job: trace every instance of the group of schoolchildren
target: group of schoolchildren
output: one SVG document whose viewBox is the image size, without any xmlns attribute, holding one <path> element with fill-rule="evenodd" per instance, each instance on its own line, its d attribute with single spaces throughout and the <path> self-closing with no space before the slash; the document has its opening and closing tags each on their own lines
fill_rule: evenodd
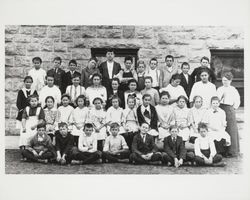
<svg viewBox="0 0 250 200">
<path fill-rule="evenodd" d="M 240 104 L 239 92 L 231 84 L 233 77 L 231 72 L 222 73 L 222 81 L 223 85 L 216 90 L 214 83 L 217 78 L 209 67 L 209 60 L 206 56 L 201 59 L 201 67 L 196 68 L 190 76 L 189 72 L 191 66 L 186 62 L 182 63 L 180 73 L 174 63 L 174 57 L 170 55 L 166 56 L 166 66 L 162 69 L 158 69 L 158 62 L 156 58 L 151 59 L 147 68 L 144 61 L 139 60 L 135 69 L 133 65 L 133 58 L 129 56 L 124 60 L 125 69 L 121 68 L 120 64 L 114 61 L 114 49 L 108 49 L 106 54 L 107 60 L 99 65 L 96 58 L 91 58 L 81 73 L 76 71 L 77 65 L 76 60 L 69 60 L 69 71 L 65 72 L 61 67 L 62 60 L 57 56 L 53 61 L 54 67 L 46 72 L 41 67 L 42 61 L 40 57 L 35 57 L 32 61 L 34 66 L 24 80 L 24 87 L 18 93 L 17 102 L 18 114 L 17 118 L 20 129 L 20 139 L 19 144 L 23 160 L 45 163 L 52 162 L 63 164 L 82 164 L 114 162 L 126 162 L 136 164 L 162 164 L 178 167 L 184 164 L 195 165 L 225 166 L 222 157 L 239 156 L 239 139 L 235 113 Z"/>
</svg>

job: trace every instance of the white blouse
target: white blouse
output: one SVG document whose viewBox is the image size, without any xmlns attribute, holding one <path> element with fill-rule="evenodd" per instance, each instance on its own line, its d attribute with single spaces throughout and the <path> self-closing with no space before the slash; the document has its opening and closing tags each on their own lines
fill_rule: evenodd
<svg viewBox="0 0 250 200">
<path fill-rule="evenodd" d="M 71 115 L 74 109 L 72 106 L 69 105 L 65 107 L 64 106 L 60 106 L 58 109 L 58 110 L 60 114 L 59 122 L 64 122 L 68 124 L 69 124 Z"/>
<path fill-rule="evenodd" d="M 88 97 L 90 104 L 91 108 L 93 105 L 93 100 L 97 97 L 101 98 L 105 103 L 107 99 L 107 92 L 105 87 L 103 86 L 97 87 L 93 87 L 91 86 L 87 88 L 86 91 L 86 96 Z"/>
<path fill-rule="evenodd" d="M 161 94 L 162 91 L 166 91 L 169 92 L 170 96 L 171 101 L 172 100 L 174 100 L 178 99 L 178 97 L 182 95 L 186 97 L 188 100 L 188 98 L 185 91 L 183 87 L 179 85 L 176 87 L 174 87 L 170 84 L 168 84 L 167 87 L 162 88 L 159 90 Z"/>
<path fill-rule="evenodd" d="M 217 94 L 220 100 L 221 100 L 220 103 L 233 106 L 236 110 L 240 105 L 240 96 L 238 91 L 235 87 L 231 86 L 225 87 L 226 86 L 222 86 L 217 89 Z"/>
</svg>

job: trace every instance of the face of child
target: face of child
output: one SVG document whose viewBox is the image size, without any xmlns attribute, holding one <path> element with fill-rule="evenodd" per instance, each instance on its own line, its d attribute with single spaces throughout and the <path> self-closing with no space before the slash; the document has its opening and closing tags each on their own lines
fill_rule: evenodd
<svg viewBox="0 0 250 200">
<path fill-rule="evenodd" d="M 52 109 L 54 106 L 54 101 L 50 98 L 48 98 L 46 102 L 47 107 L 50 109 Z"/>
<path fill-rule="evenodd" d="M 118 108 L 119 107 L 119 103 L 118 99 L 113 99 L 112 101 L 112 105 L 114 108 Z"/>
<path fill-rule="evenodd" d="M 203 83 L 207 83 L 208 81 L 209 76 L 207 72 L 202 72 L 200 75 L 201 80 Z"/>
<path fill-rule="evenodd" d="M 93 132 L 93 127 L 87 128 L 89 127 L 85 127 L 84 129 L 84 133 L 88 136 L 92 136 L 91 135 Z"/>
<path fill-rule="evenodd" d="M 156 68 L 158 63 L 156 62 L 158 61 L 153 60 L 151 61 L 150 62 L 150 68 L 153 70 Z"/>
<path fill-rule="evenodd" d="M 206 137 L 208 131 L 206 131 L 208 130 L 204 128 L 200 128 L 199 132 L 202 137 Z"/>
<path fill-rule="evenodd" d="M 166 60 L 166 64 L 169 68 L 170 67 L 173 65 L 173 61 L 172 58 L 166 58 L 165 62 Z"/>
<path fill-rule="evenodd" d="M 31 98 L 30 101 L 30 106 L 34 108 L 35 107 L 37 107 L 38 103 L 38 99 L 36 98 Z"/>
<path fill-rule="evenodd" d="M 25 85 L 25 87 L 26 89 L 30 89 L 33 82 L 31 79 L 26 79 L 24 83 Z"/>
<path fill-rule="evenodd" d="M 170 132 L 171 136 L 173 137 L 177 137 L 178 133 L 178 129 L 176 128 L 172 128 Z"/>
<path fill-rule="evenodd" d="M 179 79 L 175 79 L 174 81 L 174 78 L 171 82 L 171 85 L 174 87 L 176 87 L 180 84 L 181 80 Z"/>
<path fill-rule="evenodd" d="M 142 134 L 146 134 L 147 133 L 149 129 L 149 125 L 145 123 L 143 123 L 140 127 L 140 131 Z"/>
<path fill-rule="evenodd" d="M 146 107 L 150 104 L 151 100 L 151 98 L 147 96 L 147 98 L 146 96 L 143 100 L 143 105 Z"/>
<path fill-rule="evenodd" d="M 223 86 L 227 87 L 231 85 L 231 80 L 229 80 L 225 77 L 223 77 L 222 80 Z"/>
<path fill-rule="evenodd" d="M 188 65 L 183 65 L 182 70 L 182 71 L 184 74 L 188 74 L 188 72 L 190 68 Z"/>
<path fill-rule="evenodd" d="M 34 64 L 35 69 L 38 69 L 36 70 L 40 69 L 41 65 L 40 61 L 38 60 L 34 60 L 33 64 Z"/>
<path fill-rule="evenodd" d="M 84 106 L 84 99 L 82 98 L 78 98 L 77 102 L 78 106 L 78 107 L 83 108 Z"/>
<path fill-rule="evenodd" d="M 112 87 L 113 90 L 118 90 L 119 84 L 117 81 L 112 81 L 112 85 L 111 83 Z"/>
<path fill-rule="evenodd" d="M 203 67 L 208 67 L 209 63 L 207 60 L 203 59 L 202 58 L 201 65 Z"/>
<path fill-rule="evenodd" d="M 131 82 L 129 85 L 129 87 L 130 91 L 134 92 L 136 90 L 137 86 L 137 84 L 135 82 Z"/>
<path fill-rule="evenodd" d="M 47 83 L 48 87 L 53 87 L 54 83 L 54 78 L 52 77 L 47 77 Z"/>
<path fill-rule="evenodd" d="M 93 85 L 98 86 L 100 85 L 100 81 L 101 81 L 100 77 L 96 76 L 93 78 Z"/>
<path fill-rule="evenodd" d="M 69 66 L 69 70 L 71 71 L 75 71 L 77 66 L 73 63 L 70 63 Z"/>
<path fill-rule="evenodd" d="M 169 103 L 169 99 L 167 95 L 163 95 L 161 98 L 161 104 L 164 105 L 168 105 Z"/>
<path fill-rule="evenodd" d="M 62 101 L 62 105 L 65 107 L 69 105 L 69 98 L 67 97 L 63 97 L 61 101 Z"/>
<path fill-rule="evenodd" d="M 180 108 L 184 108 L 186 104 L 186 101 L 185 100 L 181 98 L 181 100 L 180 98 L 178 102 L 177 103 L 178 107 Z"/>
<path fill-rule="evenodd" d="M 102 104 L 100 100 L 96 100 L 94 103 L 95 109 L 100 110 L 102 108 Z"/>
<path fill-rule="evenodd" d="M 145 79 L 145 86 L 148 90 L 149 89 L 152 87 L 152 83 L 150 79 Z"/>
<path fill-rule="evenodd" d="M 97 64 L 95 60 L 91 60 L 88 65 L 90 69 L 91 67 L 92 69 L 96 67 L 96 63 Z"/>
<path fill-rule="evenodd" d="M 132 109 L 133 107 L 134 109 L 135 104 L 135 100 L 133 99 L 129 99 L 128 102 L 128 107 Z"/>
<path fill-rule="evenodd" d="M 114 57 L 114 52 L 107 52 L 106 55 L 107 60 L 109 61 L 113 61 Z"/>
<path fill-rule="evenodd" d="M 201 108 L 202 104 L 202 99 L 198 97 L 195 99 L 194 105 L 196 109 L 197 107 L 198 109 Z"/>
<path fill-rule="evenodd" d="M 114 127 L 110 129 L 110 131 L 113 136 L 117 136 L 119 132 L 119 128 L 118 127 Z"/>
<path fill-rule="evenodd" d="M 39 129 L 38 127 L 37 132 L 39 136 L 43 136 L 45 133 L 45 128 L 43 127 L 40 128 Z"/>
<path fill-rule="evenodd" d="M 78 86 L 80 83 L 80 78 L 78 77 L 76 77 L 72 79 L 72 82 L 74 86 Z"/>
<path fill-rule="evenodd" d="M 132 63 L 132 61 L 130 60 L 126 60 L 125 65 L 126 69 L 131 69 Z"/>
<path fill-rule="evenodd" d="M 145 67 L 144 64 L 139 64 L 137 68 L 138 73 L 141 73 L 145 71 Z"/>
<path fill-rule="evenodd" d="M 54 60 L 54 62 L 53 63 L 55 68 L 59 68 L 61 64 L 62 63 L 58 60 Z"/>
<path fill-rule="evenodd" d="M 65 137 L 66 137 L 68 133 L 68 129 L 67 126 L 61 126 L 60 128 L 59 126 L 59 131 L 62 136 Z"/>
<path fill-rule="evenodd" d="M 211 103 L 211 107 L 215 110 L 217 110 L 220 104 L 218 100 L 213 100 Z"/>
</svg>

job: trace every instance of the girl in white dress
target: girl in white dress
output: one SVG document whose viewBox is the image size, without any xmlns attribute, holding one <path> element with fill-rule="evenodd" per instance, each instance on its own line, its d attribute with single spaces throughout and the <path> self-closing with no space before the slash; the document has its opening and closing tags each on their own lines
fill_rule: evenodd
<svg viewBox="0 0 250 200">
<path fill-rule="evenodd" d="M 184 96 L 179 96 L 177 100 L 177 106 L 174 107 L 174 115 L 175 123 L 179 128 L 179 136 L 181 136 L 184 142 L 188 141 L 190 136 L 190 128 L 189 114 L 189 110 L 187 107 L 187 103 L 188 101 L 186 97 Z"/>
<path fill-rule="evenodd" d="M 96 97 L 93 101 L 94 107 L 93 107 L 89 110 L 87 119 L 86 123 L 92 123 L 94 127 L 98 142 L 97 147 L 98 145 L 97 149 L 100 151 L 102 151 L 105 139 L 107 137 L 106 122 L 106 113 L 102 108 L 103 102 L 102 98 L 98 97 Z"/>
<path fill-rule="evenodd" d="M 156 107 L 155 106 L 158 117 L 159 123 L 158 127 L 159 135 L 156 141 L 156 146 L 157 144 L 158 149 L 163 150 L 163 142 L 164 138 L 170 135 L 169 130 L 170 125 L 174 125 L 175 123 L 173 111 L 173 106 L 169 104 L 170 94 L 166 91 L 162 91 L 164 92 L 160 93 L 160 105 L 159 103 Z"/>
<path fill-rule="evenodd" d="M 58 110 L 60 114 L 59 120 L 59 124 L 61 122 L 66 122 L 69 127 L 69 130 L 71 133 L 72 127 L 69 126 L 70 124 L 70 117 L 74 109 L 73 107 L 69 105 L 70 101 L 70 96 L 66 94 L 64 94 L 63 96 L 62 94 L 61 103 L 62 101 L 62 106 L 59 107 Z"/>
<path fill-rule="evenodd" d="M 74 136 L 74 145 L 77 146 L 78 144 L 78 139 L 80 135 L 81 135 L 83 131 L 84 125 L 86 121 L 89 109 L 86 107 L 85 106 L 85 101 L 86 99 L 84 95 L 81 95 L 77 97 L 74 104 L 78 106 L 73 110 L 69 120 L 72 128 L 71 134 Z"/>
</svg>

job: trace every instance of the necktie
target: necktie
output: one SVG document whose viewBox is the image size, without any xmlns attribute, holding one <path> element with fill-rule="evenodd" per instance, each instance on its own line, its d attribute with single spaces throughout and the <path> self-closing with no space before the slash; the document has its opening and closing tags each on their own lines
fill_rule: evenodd
<svg viewBox="0 0 250 200">
<path fill-rule="evenodd" d="M 73 87 L 75 88 L 74 97 L 74 101 L 76 99 L 77 95 L 77 87 Z"/>
<path fill-rule="evenodd" d="M 146 109 L 144 112 L 144 116 L 148 118 L 149 120 L 150 118 L 150 114 L 148 110 Z"/>
<path fill-rule="evenodd" d="M 143 137 L 143 143 L 145 143 L 146 136 L 144 134 Z"/>
</svg>

